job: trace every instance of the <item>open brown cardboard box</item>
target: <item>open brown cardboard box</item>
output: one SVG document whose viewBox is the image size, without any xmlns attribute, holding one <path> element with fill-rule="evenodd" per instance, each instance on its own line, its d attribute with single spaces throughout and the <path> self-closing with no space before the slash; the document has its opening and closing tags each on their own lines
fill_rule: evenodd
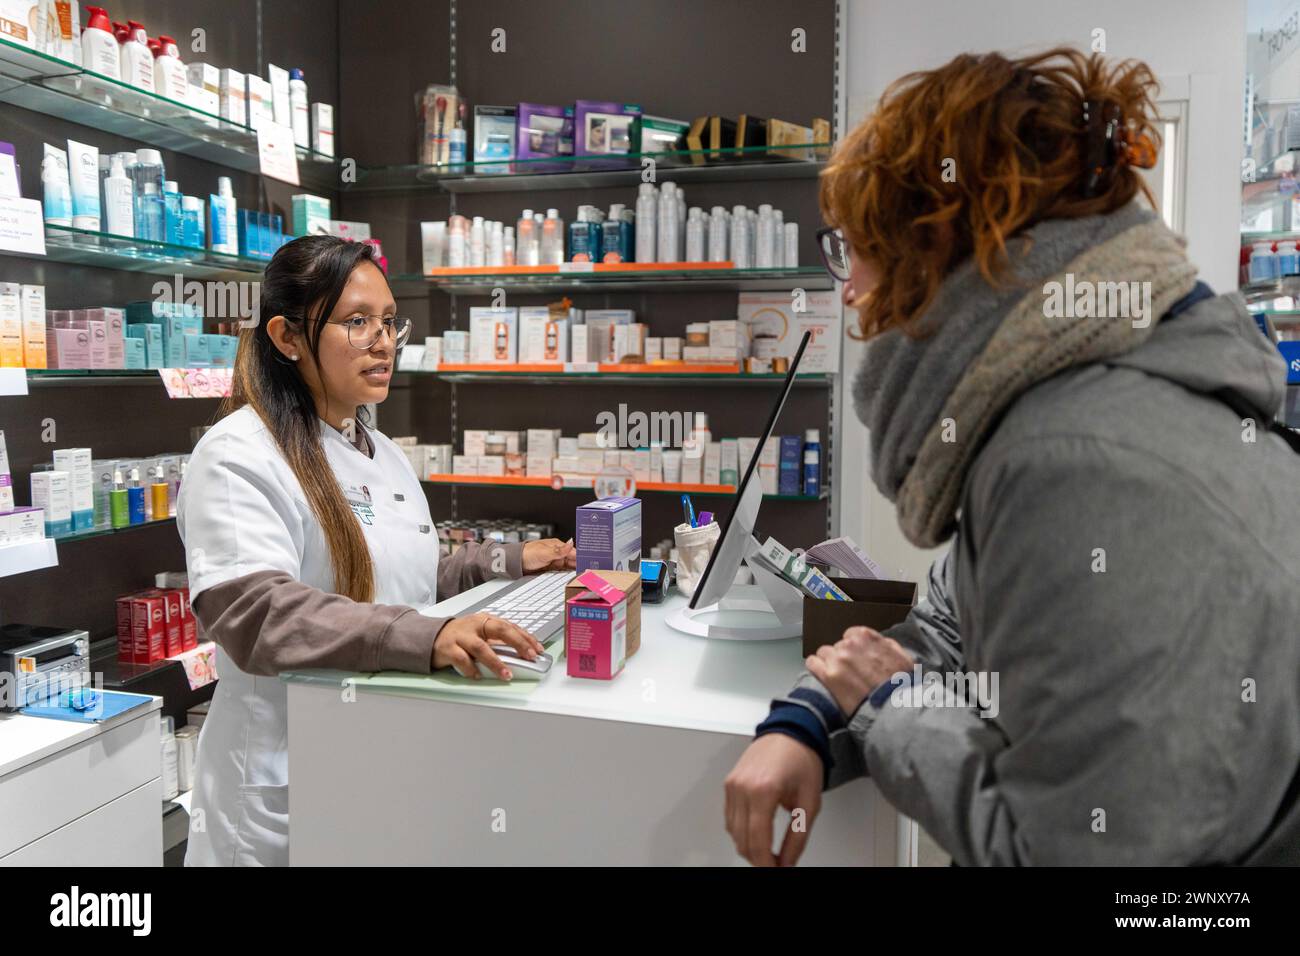
<svg viewBox="0 0 1300 956">
<path fill-rule="evenodd" d="M 625 593 L 627 597 L 626 626 L 626 655 L 629 659 L 639 649 L 640 641 L 641 601 L 641 577 L 639 573 L 591 569 L 604 580 Z M 566 586 L 565 593 L 566 608 L 568 600 L 586 589 L 575 579 Z"/>
<path fill-rule="evenodd" d="M 805 596 L 803 606 L 803 625 L 802 648 L 804 656 L 812 655 L 819 647 L 837 642 L 849 627 L 864 626 L 880 631 L 903 621 L 916 602 L 916 582 L 845 578 L 831 579 L 854 600 L 847 602 L 818 599 Z"/>
</svg>

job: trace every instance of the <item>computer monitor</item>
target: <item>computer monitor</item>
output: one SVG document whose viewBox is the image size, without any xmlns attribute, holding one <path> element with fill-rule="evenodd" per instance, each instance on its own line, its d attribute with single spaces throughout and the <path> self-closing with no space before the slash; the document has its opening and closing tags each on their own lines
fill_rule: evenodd
<svg viewBox="0 0 1300 956">
<path fill-rule="evenodd" d="M 812 334 L 806 330 L 791 361 L 784 381 L 736 493 L 735 504 L 723 527 L 720 538 L 710 555 L 709 561 L 689 603 L 691 611 L 717 604 L 732 586 L 743 561 L 749 551 L 749 544 L 753 536 L 762 499 L 761 483 L 758 474 L 758 463 L 764 446 L 770 438 L 793 385 L 800 362 Z"/>
</svg>

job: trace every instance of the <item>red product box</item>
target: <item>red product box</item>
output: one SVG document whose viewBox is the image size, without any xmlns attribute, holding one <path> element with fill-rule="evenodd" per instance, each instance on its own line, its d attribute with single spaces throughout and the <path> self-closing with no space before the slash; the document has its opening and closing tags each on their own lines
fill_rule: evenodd
<svg viewBox="0 0 1300 956">
<path fill-rule="evenodd" d="M 119 663 L 134 664 L 134 650 L 132 626 L 132 600 L 135 595 L 123 595 L 116 600 L 117 659 Z"/>
<path fill-rule="evenodd" d="M 132 658 L 134 664 L 147 664 L 162 660 L 165 656 L 167 623 L 166 618 L 166 600 L 163 595 L 150 591 L 128 597 L 131 608 L 132 634 Z"/>
<path fill-rule="evenodd" d="M 158 589 L 158 593 L 166 600 L 165 613 L 165 656 L 170 657 L 183 652 L 182 620 L 182 603 L 179 591 L 175 589 Z"/>
<path fill-rule="evenodd" d="M 191 650 L 197 647 L 198 643 L 197 630 L 197 620 L 194 615 L 191 607 L 188 587 L 177 589 L 181 599 L 181 612 L 182 642 L 183 650 Z"/>
</svg>

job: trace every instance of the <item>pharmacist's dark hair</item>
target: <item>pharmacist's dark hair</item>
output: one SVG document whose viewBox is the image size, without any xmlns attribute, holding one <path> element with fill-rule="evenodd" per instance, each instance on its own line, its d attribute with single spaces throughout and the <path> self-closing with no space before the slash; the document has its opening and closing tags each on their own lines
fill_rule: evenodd
<svg viewBox="0 0 1300 956">
<path fill-rule="evenodd" d="M 329 236 L 312 235 L 295 239 L 280 248 L 267 266 L 261 287 L 259 320 L 249 328 L 241 328 L 231 393 L 221 408 L 222 416 L 249 404 L 265 424 L 299 482 L 324 533 L 328 545 L 337 593 L 365 603 L 374 598 L 374 571 L 372 558 L 358 520 L 345 500 L 326 457 L 320 436 L 320 421 L 314 399 L 296 364 L 283 355 L 267 331 L 267 320 L 280 315 L 301 333 L 313 360 L 318 362 L 320 336 L 354 270 L 364 262 L 375 263 L 372 246 Z M 366 415 L 363 407 L 356 412 L 358 419 Z"/>
</svg>

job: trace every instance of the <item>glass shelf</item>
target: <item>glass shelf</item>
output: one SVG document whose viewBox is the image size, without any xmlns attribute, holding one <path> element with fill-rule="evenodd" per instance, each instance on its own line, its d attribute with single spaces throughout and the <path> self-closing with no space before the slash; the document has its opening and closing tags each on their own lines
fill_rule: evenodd
<svg viewBox="0 0 1300 956">
<path fill-rule="evenodd" d="M 693 268 L 691 263 L 648 265 L 643 269 L 631 263 L 612 268 L 596 263 L 590 271 L 560 271 L 560 267 L 518 267 L 510 272 L 481 269 L 454 271 L 444 270 L 432 275 L 402 274 L 389 277 L 390 286 L 404 294 L 417 294 L 428 286 L 459 294 L 490 294 L 496 287 L 526 293 L 532 291 L 542 293 L 578 289 L 608 291 L 787 291 L 798 287 L 816 291 L 833 288 L 832 280 L 821 266 L 769 269 Z"/>
<path fill-rule="evenodd" d="M 704 367 L 683 365 L 678 370 L 670 366 L 647 366 L 632 371 L 633 366 L 623 366 L 621 370 L 586 372 L 545 371 L 528 365 L 521 369 L 479 367 L 473 368 L 463 366 L 450 370 L 397 372 L 402 374 L 426 378 L 434 378 L 456 384 L 603 384 L 677 385 L 681 384 L 730 386 L 739 385 L 768 385 L 785 381 L 785 373 L 746 373 L 738 371 L 701 371 Z M 797 374 L 794 385 L 808 387 L 829 387 L 833 377 L 823 373 Z"/>
<path fill-rule="evenodd" d="M 258 278 L 268 261 L 167 243 L 120 236 L 47 223 L 45 227 L 46 255 L 7 252 L 3 254 L 70 264 L 110 268 L 123 271 L 172 276 L 180 274 L 187 279 Z"/>
<path fill-rule="evenodd" d="M 480 487 L 496 489 L 510 489 L 529 488 L 560 492 L 579 491 L 589 493 L 593 492 L 594 484 L 566 484 L 558 488 L 552 484 L 552 478 L 546 477 L 507 476 L 434 475 L 421 479 L 424 484 L 463 487 Z M 679 495 L 685 493 L 697 496 L 717 496 L 734 497 L 737 491 L 733 486 L 678 483 L 639 482 L 634 493 L 671 494 Z M 828 496 L 828 491 L 824 489 L 818 496 L 765 494 L 763 499 L 811 502 L 825 500 Z"/>
<path fill-rule="evenodd" d="M 164 519 L 154 520 L 147 520 L 140 524 L 135 524 L 120 528 L 95 529 L 91 530 L 74 532 L 69 534 L 48 536 L 59 544 L 110 536 L 116 534 L 132 532 L 151 527 L 162 526 L 175 526 L 175 517 L 169 517 Z"/>
<path fill-rule="evenodd" d="M 436 165 L 393 165 L 358 169 L 356 182 L 341 187 L 349 192 L 403 192 L 433 189 L 453 193 L 553 190 L 633 185 L 641 183 L 643 158 L 654 159 L 657 178 L 681 183 L 815 178 L 826 165 L 815 153 L 829 150 L 829 144 L 812 144 L 774 151 L 765 146 L 720 150 L 678 151 L 610 156 L 604 154 L 505 161 L 498 160 Z"/>
<path fill-rule="evenodd" d="M 0 101 L 9 104 L 136 140 L 140 146 L 168 149 L 246 172 L 260 172 L 256 130 L 157 94 L 148 92 L 48 55 L 35 52 L 18 43 L 0 37 Z M 337 159 L 297 146 L 300 182 L 306 188 L 338 190 L 340 177 Z"/>
</svg>

